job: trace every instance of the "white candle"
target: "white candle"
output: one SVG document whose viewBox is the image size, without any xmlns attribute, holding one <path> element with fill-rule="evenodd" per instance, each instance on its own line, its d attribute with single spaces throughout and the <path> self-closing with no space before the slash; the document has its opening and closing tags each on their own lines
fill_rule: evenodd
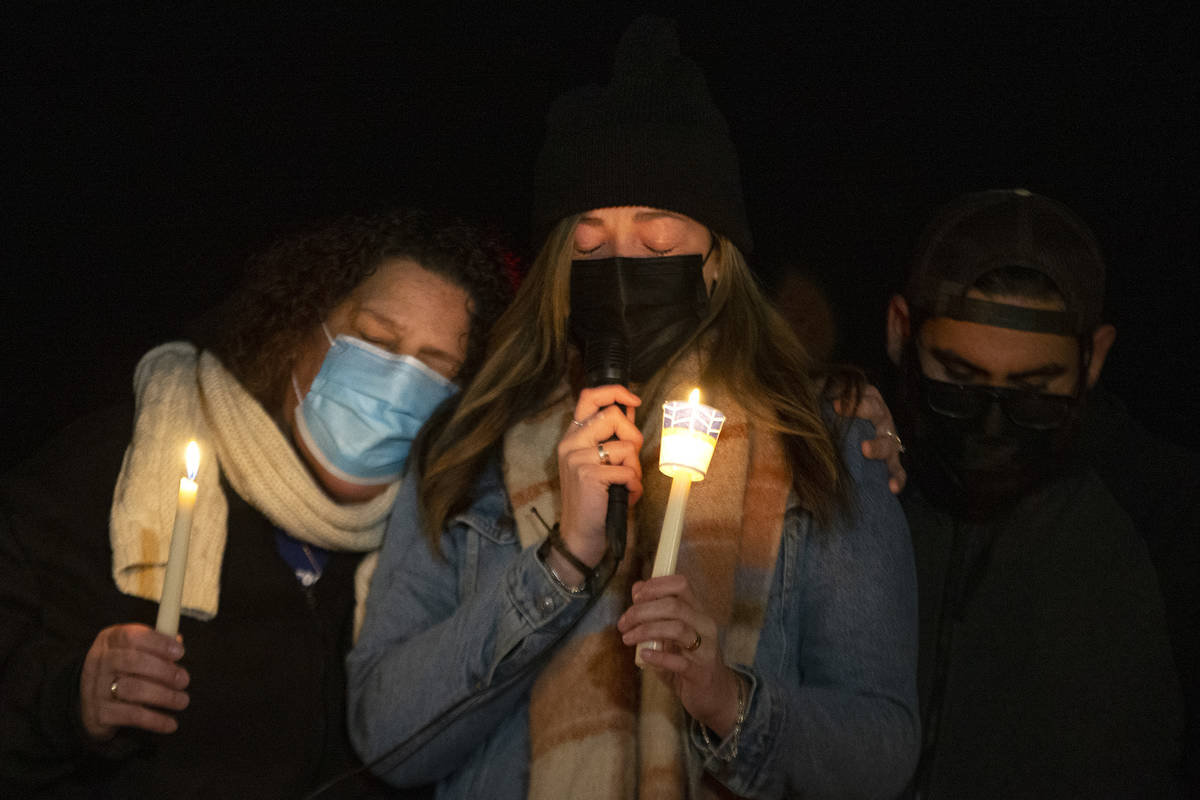
<svg viewBox="0 0 1200 800">
<path fill-rule="evenodd" d="M 684 517 L 691 484 L 703 480 L 709 466 L 725 417 L 720 411 L 699 403 L 699 389 L 693 389 L 686 404 L 675 401 L 664 403 L 659 470 L 673 478 L 651 577 L 675 574 L 682 533 Z M 644 649 L 662 650 L 662 642 L 650 641 L 640 645 L 635 654 L 635 663 L 640 667 L 645 667 L 641 654 Z"/>
<path fill-rule="evenodd" d="M 178 631 L 182 594 L 187 562 L 191 525 L 198 485 L 195 481 L 199 463 L 199 448 L 194 440 L 187 445 L 185 458 L 188 475 L 181 478 L 176 510 L 156 625 L 158 632 L 174 637 Z"/>
<path fill-rule="evenodd" d="M 673 478 L 651 577 L 659 577 L 675 573 L 683 525 L 684 513 L 692 482 L 691 476 L 686 473 L 680 473 Z"/>
</svg>

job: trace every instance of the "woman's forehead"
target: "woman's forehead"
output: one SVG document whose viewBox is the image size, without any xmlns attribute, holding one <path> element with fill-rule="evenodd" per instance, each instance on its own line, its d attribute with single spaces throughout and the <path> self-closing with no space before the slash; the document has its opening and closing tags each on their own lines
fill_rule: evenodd
<svg viewBox="0 0 1200 800">
<path fill-rule="evenodd" d="M 664 209 L 646 206 L 612 206 L 593 209 L 583 212 L 580 218 L 580 223 L 593 224 L 622 220 L 637 223 L 664 220 L 676 220 L 680 222 L 698 225 L 696 221 L 684 214 Z"/>
</svg>

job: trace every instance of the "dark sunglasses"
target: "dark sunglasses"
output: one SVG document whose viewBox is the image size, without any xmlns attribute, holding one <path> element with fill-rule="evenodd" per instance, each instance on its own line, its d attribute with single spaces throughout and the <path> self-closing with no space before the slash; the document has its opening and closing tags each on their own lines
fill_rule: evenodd
<svg viewBox="0 0 1200 800">
<path fill-rule="evenodd" d="M 967 385 L 943 382 L 920 375 L 924 400 L 932 411 L 954 419 L 975 419 L 988 410 L 993 403 L 998 403 L 1008 418 L 1016 425 L 1033 430 L 1051 430 L 1061 427 L 1068 419 L 1078 400 L 1073 396 L 1048 394 L 1022 389 L 984 385 Z"/>
</svg>

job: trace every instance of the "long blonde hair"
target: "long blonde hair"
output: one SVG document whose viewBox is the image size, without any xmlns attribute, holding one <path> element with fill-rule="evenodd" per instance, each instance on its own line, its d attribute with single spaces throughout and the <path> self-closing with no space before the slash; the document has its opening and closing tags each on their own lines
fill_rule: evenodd
<svg viewBox="0 0 1200 800">
<path fill-rule="evenodd" d="M 551 233 L 511 305 L 493 327 L 485 363 L 443 425 L 433 419 L 417 449 L 421 473 L 420 495 L 426 532 L 435 550 L 445 522 L 468 505 L 470 488 L 510 426 L 555 402 L 567 370 L 570 263 L 578 215 L 562 220 Z M 791 329 L 766 300 L 740 251 L 726 237 L 713 233 L 718 279 L 709 301 L 709 313 L 689 342 L 642 389 L 643 396 L 653 397 L 670 365 L 697 340 L 704 339 L 707 353 L 701 379 L 708 385 L 735 387 L 754 424 L 781 436 L 791 465 L 793 486 L 801 505 L 823 521 L 829 519 L 847 496 L 845 473 L 832 434 L 822 420 L 811 361 Z"/>
</svg>

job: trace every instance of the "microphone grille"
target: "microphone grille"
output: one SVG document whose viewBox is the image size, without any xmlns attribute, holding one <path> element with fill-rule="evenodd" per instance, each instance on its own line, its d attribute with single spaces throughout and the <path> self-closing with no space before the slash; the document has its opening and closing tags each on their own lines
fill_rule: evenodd
<svg viewBox="0 0 1200 800">
<path fill-rule="evenodd" d="M 584 363 L 588 387 L 612 384 L 627 385 L 629 380 L 629 349 L 625 341 L 620 337 L 612 336 L 588 342 L 584 355 Z"/>
</svg>

